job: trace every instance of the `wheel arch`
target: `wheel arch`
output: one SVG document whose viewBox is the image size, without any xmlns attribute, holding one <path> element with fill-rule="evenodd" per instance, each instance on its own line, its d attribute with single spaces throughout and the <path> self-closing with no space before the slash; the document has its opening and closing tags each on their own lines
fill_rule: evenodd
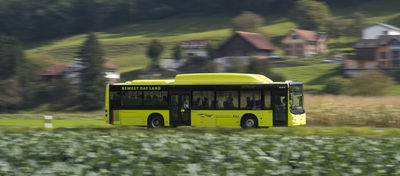
<svg viewBox="0 0 400 176">
<path fill-rule="evenodd" d="M 240 120 L 240 126 L 242 126 L 242 124 L 243 124 L 246 117 L 254 118 L 256 122 L 256 126 L 259 127 L 259 120 L 257 116 L 255 114 L 251 113 L 247 113 L 243 115 L 242 116 Z"/>
<path fill-rule="evenodd" d="M 147 125 L 149 125 L 150 121 L 151 118 L 156 117 L 157 117 L 157 116 L 161 118 L 163 124 L 165 124 L 165 120 L 163 115 L 159 113 L 155 112 L 156 113 L 152 113 L 148 116 L 147 121 Z"/>
</svg>

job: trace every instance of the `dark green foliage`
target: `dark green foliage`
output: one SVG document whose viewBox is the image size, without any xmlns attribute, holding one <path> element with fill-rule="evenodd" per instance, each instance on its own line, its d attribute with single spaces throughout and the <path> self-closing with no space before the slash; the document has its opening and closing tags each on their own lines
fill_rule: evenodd
<svg viewBox="0 0 400 176">
<path fill-rule="evenodd" d="M 203 66 L 201 67 L 199 72 L 202 73 L 214 73 L 218 72 L 218 64 L 213 61 L 209 60 L 206 60 Z"/>
<path fill-rule="evenodd" d="M 312 0 L 298 0 L 300 1 L 296 1 L 294 10 L 292 12 L 292 20 L 302 29 L 314 30 L 321 31 L 326 29 L 327 20 L 330 18 L 330 12 L 329 8 L 324 2 L 320 2 Z"/>
<path fill-rule="evenodd" d="M 347 22 L 341 18 L 330 18 L 328 21 L 326 28 L 327 28 L 327 31 L 329 38 L 337 38 L 341 37 L 345 35 L 348 35 L 348 28 L 349 26 Z M 360 30 L 359 32 L 361 32 Z"/>
<path fill-rule="evenodd" d="M 51 86 L 48 87 L 49 94 L 51 98 L 48 102 L 51 102 L 50 109 L 53 110 L 63 110 L 66 108 L 74 106 L 77 104 L 80 104 L 79 99 L 77 96 L 78 94 L 77 92 L 71 84 L 71 82 L 68 78 L 64 77 L 65 78 L 58 79 L 53 82 Z M 103 83 L 102 89 L 104 87 L 105 87 Z M 100 97 L 103 95 L 99 95 Z M 98 100 L 93 100 L 96 101 Z M 84 109 L 86 108 L 81 108 Z"/>
<path fill-rule="evenodd" d="M 182 49 L 180 44 L 177 44 L 174 48 L 173 53 L 173 57 L 175 60 L 179 60 L 182 59 Z"/>
<path fill-rule="evenodd" d="M 16 38 L 8 36 L 0 36 L 0 79 L 7 79 L 11 77 L 16 74 L 17 70 L 17 69 L 24 61 L 24 56 L 23 51 L 18 40 Z"/>
<path fill-rule="evenodd" d="M 206 48 L 208 56 L 208 58 L 209 60 L 213 60 L 216 56 L 218 46 L 217 45 L 215 42 L 209 41 L 207 44 Z"/>
<path fill-rule="evenodd" d="M 4 79 L 0 80 L 0 112 L 3 113 L 7 113 L 11 110 L 15 110 L 19 107 L 23 100 L 23 98 L 21 94 L 22 92 L 22 88 L 21 88 L 18 80 L 14 77 L 6 79 Z"/>
<path fill-rule="evenodd" d="M 217 72 L 218 70 L 218 65 L 213 61 L 206 58 L 200 57 L 191 57 L 193 58 L 188 58 L 188 59 L 185 63 L 180 69 L 181 72 L 188 73 L 210 73 Z"/>
<path fill-rule="evenodd" d="M 349 91 L 350 80 L 340 77 L 332 77 L 326 81 L 325 86 L 323 92 L 329 94 L 343 94 L 347 91 Z"/>
<path fill-rule="evenodd" d="M 151 68 L 157 68 L 158 66 L 158 62 L 162 53 L 164 49 L 164 46 L 157 40 L 152 40 L 147 47 L 147 51 L 146 52 L 147 56 L 151 59 Z"/>
<path fill-rule="evenodd" d="M 103 68 L 104 58 L 105 54 L 98 40 L 94 33 L 90 33 L 84 43 L 81 47 L 77 57 L 82 59 L 82 64 L 84 68 L 80 71 L 80 80 L 79 88 L 81 92 L 80 98 L 80 102 L 82 106 L 82 109 L 89 110 L 101 108 L 104 103 L 104 96 L 106 80 L 104 76 L 104 66 Z"/>
<path fill-rule="evenodd" d="M 240 58 L 231 58 L 230 61 L 230 66 L 228 67 L 226 72 L 237 73 L 245 73 L 246 71 L 246 67 L 242 59 Z"/>
<path fill-rule="evenodd" d="M 252 12 L 246 11 L 244 12 L 242 12 L 239 16 L 235 17 L 232 21 L 233 25 L 233 30 L 236 31 L 257 32 L 255 33 L 257 33 L 261 31 L 260 27 L 263 25 L 264 21 L 264 19 L 259 15 Z"/>
<path fill-rule="evenodd" d="M 386 74 L 382 72 L 375 71 L 371 71 L 360 75 L 356 76 L 351 79 L 352 88 L 355 89 L 354 93 L 355 95 L 370 96 L 384 95 L 387 94 L 390 89 L 394 86 L 395 82 L 393 78 Z"/>
<path fill-rule="evenodd" d="M 346 32 L 348 36 L 355 36 L 360 37 L 361 35 L 361 31 L 363 27 L 367 24 L 365 15 L 359 12 L 355 12 L 353 15 L 353 19 L 351 23 L 348 25 L 347 30 Z"/>
<path fill-rule="evenodd" d="M 395 84 L 395 82 L 393 78 L 383 72 L 375 71 L 370 71 L 353 77 L 348 79 L 338 77 L 334 77 L 326 81 L 326 84 L 323 91 L 324 93 L 333 94 L 346 94 L 350 95 L 371 96 L 375 96 L 384 95 L 388 94 L 390 90 Z"/>
<path fill-rule="evenodd" d="M 259 74 L 264 75 L 274 81 L 285 81 L 285 80 L 284 76 L 277 73 L 273 72 L 270 65 L 269 60 L 265 59 L 253 58 L 251 58 L 250 62 L 247 68 L 247 73 Z"/>
</svg>

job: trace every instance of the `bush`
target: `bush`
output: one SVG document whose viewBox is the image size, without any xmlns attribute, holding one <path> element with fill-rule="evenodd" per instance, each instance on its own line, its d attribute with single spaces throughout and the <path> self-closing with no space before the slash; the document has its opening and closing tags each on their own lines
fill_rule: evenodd
<svg viewBox="0 0 400 176">
<path fill-rule="evenodd" d="M 395 83 L 393 78 L 387 75 L 382 72 L 376 71 L 371 71 L 356 76 L 352 78 L 348 79 L 343 78 L 339 77 L 334 77 L 328 80 L 327 81 L 325 86 L 323 90 L 324 93 L 333 94 L 345 94 L 352 95 L 371 96 L 386 95 L 394 85 Z"/>
<path fill-rule="evenodd" d="M 347 79 L 340 77 L 332 77 L 326 81 L 325 88 L 324 86 L 323 92 L 329 94 L 344 94 L 349 87 L 350 83 L 351 82 Z"/>
<path fill-rule="evenodd" d="M 354 77 L 352 78 L 351 79 L 352 88 L 357 90 L 355 92 L 354 90 L 354 95 L 383 95 L 387 94 L 390 89 L 394 86 L 395 82 L 393 78 L 387 75 L 382 72 L 376 71 L 371 71 L 373 72 L 368 72 Z"/>
<path fill-rule="evenodd" d="M 285 81 L 285 77 L 284 76 L 277 73 L 273 72 L 270 66 L 269 60 L 265 59 L 253 58 L 252 57 L 248 66 L 247 71 L 248 73 L 259 74 L 267 76 L 269 78 L 274 81 Z"/>
</svg>

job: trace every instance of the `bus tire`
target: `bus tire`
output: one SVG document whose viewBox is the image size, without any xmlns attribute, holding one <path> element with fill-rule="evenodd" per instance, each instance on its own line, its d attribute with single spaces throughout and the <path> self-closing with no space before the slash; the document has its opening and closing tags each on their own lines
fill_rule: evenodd
<svg viewBox="0 0 400 176">
<path fill-rule="evenodd" d="M 241 122 L 241 127 L 245 129 L 250 128 L 258 128 L 258 122 L 257 118 L 253 115 L 246 115 L 242 117 Z"/>
<path fill-rule="evenodd" d="M 164 120 L 162 116 L 158 114 L 152 114 L 154 115 L 150 115 L 150 117 L 148 119 L 148 128 L 159 128 L 164 127 Z"/>
</svg>

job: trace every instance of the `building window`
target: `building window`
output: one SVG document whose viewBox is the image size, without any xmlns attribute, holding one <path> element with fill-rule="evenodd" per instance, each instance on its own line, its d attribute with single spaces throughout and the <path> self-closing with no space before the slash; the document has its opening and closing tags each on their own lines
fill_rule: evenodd
<svg viewBox="0 0 400 176">
<path fill-rule="evenodd" d="M 253 110 L 257 109 L 261 109 L 261 91 L 241 91 L 240 94 L 240 108 L 243 109 L 253 109 Z"/>
<path fill-rule="evenodd" d="M 386 59 L 386 52 L 382 52 L 380 53 L 381 55 L 381 59 Z"/>
<path fill-rule="evenodd" d="M 292 39 L 294 40 L 297 39 L 297 35 L 292 35 Z"/>
<path fill-rule="evenodd" d="M 286 50 L 285 53 L 285 55 L 289 56 L 293 54 L 292 53 L 290 50 Z"/>
<path fill-rule="evenodd" d="M 215 108 L 215 103 L 213 103 L 214 99 L 214 91 L 193 91 L 193 108 L 196 109 L 208 109 Z"/>
<path fill-rule="evenodd" d="M 234 109 L 238 108 L 238 91 L 217 91 L 216 94 L 216 98 L 217 102 L 216 103 L 217 109 Z"/>
<path fill-rule="evenodd" d="M 388 35 L 388 31 L 382 31 L 382 35 Z"/>
<path fill-rule="evenodd" d="M 301 50 L 296 50 L 296 54 L 299 55 L 303 55 L 303 51 Z"/>
<path fill-rule="evenodd" d="M 303 48 L 303 45 L 301 44 L 297 44 L 296 47 L 299 48 Z"/>
</svg>

